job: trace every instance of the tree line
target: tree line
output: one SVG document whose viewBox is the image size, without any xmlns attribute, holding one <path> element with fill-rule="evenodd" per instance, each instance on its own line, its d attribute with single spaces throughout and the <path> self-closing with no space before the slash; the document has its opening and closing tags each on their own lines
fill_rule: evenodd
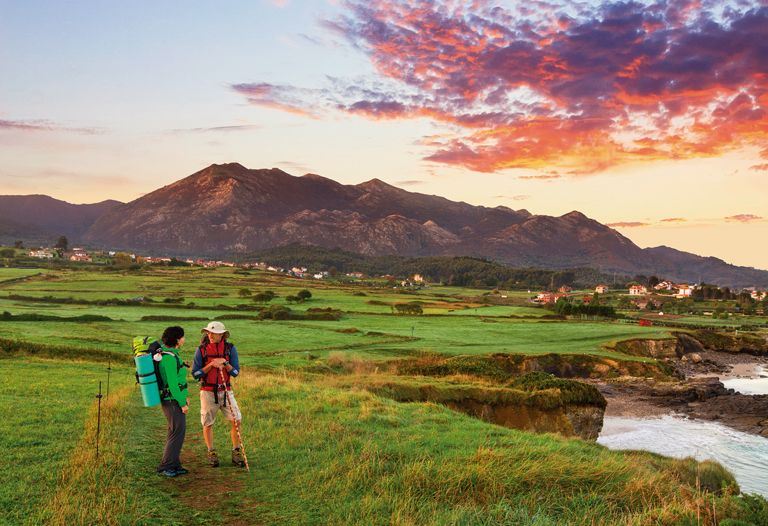
<svg viewBox="0 0 768 526">
<path fill-rule="evenodd" d="M 361 272 L 369 276 L 390 275 L 400 280 L 419 273 L 427 280 L 453 286 L 493 287 L 511 289 L 544 289 L 555 290 L 562 286 L 590 286 L 602 281 L 608 282 L 610 276 L 588 268 L 553 270 L 537 268 L 515 268 L 483 258 L 463 256 L 437 256 L 417 257 L 391 256 L 366 256 L 337 249 L 298 245 L 294 244 L 251 255 L 247 259 L 258 259 L 279 267 L 288 268 L 299 266 L 317 270 L 327 270 L 332 277 L 340 277 L 349 272 Z"/>
</svg>

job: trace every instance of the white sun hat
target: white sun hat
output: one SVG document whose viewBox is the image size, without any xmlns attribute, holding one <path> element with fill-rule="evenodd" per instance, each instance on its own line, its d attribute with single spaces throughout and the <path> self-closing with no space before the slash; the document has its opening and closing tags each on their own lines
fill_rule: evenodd
<svg viewBox="0 0 768 526">
<path fill-rule="evenodd" d="M 223 323 L 218 321 L 211 321 L 206 327 L 201 330 L 202 333 L 207 332 L 217 334 L 230 334 Z"/>
</svg>

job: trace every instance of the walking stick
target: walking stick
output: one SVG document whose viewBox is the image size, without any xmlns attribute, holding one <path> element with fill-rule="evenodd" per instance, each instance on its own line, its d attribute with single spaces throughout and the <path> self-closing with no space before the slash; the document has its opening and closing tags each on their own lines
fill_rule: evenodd
<svg viewBox="0 0 768 526">
<path fill-rule="evenodd" d="M 238 438 L 240 443 L 240 447 L 243 457 L 247 471 L 251 471 L 250 470 L 241 433 L 241 421 L 235 418 L 235 425 Z M 219 371 L 222 383 L 225 385 L 225 396 L 227 397 L 227 401 L 230 405 L 230 410 L 232 410 L 232 400 L 230 397 L 230 391 L 226 387 L 226 383 L 222 369 L 219 369 Z"/>
</svg>

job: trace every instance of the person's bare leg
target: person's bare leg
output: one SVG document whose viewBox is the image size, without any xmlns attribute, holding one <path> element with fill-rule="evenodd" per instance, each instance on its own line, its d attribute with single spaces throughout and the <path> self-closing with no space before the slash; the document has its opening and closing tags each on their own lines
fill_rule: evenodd
<svg viewBox="0 0 768 526">
<path fill-rule="evenodd" d="M 213 449 L 213 425 L 209 426 L 203 426 L 203 432 L 204 440 L 208 449 L 209 450 Z"/>
<path fill-rule="evenodd" d="M 238 438 L 237 428 L 236 423 L 235 421 L 230 421 L 231 427 L 230 431 L 232 443 L 233 445 L 233 449 L 240 446 L 240 444 Z"/>
</svg>

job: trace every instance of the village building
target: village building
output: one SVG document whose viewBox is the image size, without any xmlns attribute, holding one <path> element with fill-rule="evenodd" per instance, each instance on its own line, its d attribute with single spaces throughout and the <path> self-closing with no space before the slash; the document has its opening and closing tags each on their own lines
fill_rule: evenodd
<svg viewBox="0 0 768 526">
<path fill-rule="evenodd" d="M 420 274 L 414 274 L 411 280 L 415 283 L 422 283 L 424 280 L 423 276 Z"/>
<path fill-rule="evenodd" d="M 690 297 L 692 294 L 693 288 L 686 284 L 681 284 L 676 286 L 678 291 L 675 297 L 678 298 L 683 298 Z"/>
<path fill-rule="evenodd" d="M 603 294 L 607 293 L 609 289 L 607 285 L 603 284 L 596 285 L 595 292 L 599 294 Z"/>
<path fill-rule="evenodd" d="M 92 257 L 81 249 L 75 249 L 75 251 L 70 255 L 69 260 L 75 262 L 92 262 Z"/>
<path fill-rule="evenodd" d="M 30 250 L 28 256 L 43 259 L 53 259 L 54 255 L 51 249 L 41 249 L 39 250 Z"/>
<path fill-rule="evenodd" d="M 647 293 L 647 289 L 645 286 L 639 285 L 633 285 L 629 287 L 629 294 L 632 295 L 643 295 Z"/>
<path fill-rule="evenodd" d="M 563 293 L 568 293 L 572 291 L 572 288 L 566 285 L 562 285 L 558 290 L 558 292 Z"/>
<path fill-rule="evenodd" d="M 346 276 L 349 277 L 353 278 L 360 279 L 364 278 L 366 276 L 361 272 L 349 272 L 351 273 L 346 273 Z"/>
<path fill-rule="evenodd" d="M 556 303 L 558 299 L 567 297 L 565 293 L 560 293 L 540 292 L 532 301 L 538 303 L 546 304 L 549 303 Z"/>
<path fill-rule="evenodd" d="M 295 276 L 298 277 L 302 277 L 306 274 L 308 269 L 305 267 L 297 267 L 295 266 L 290 269 L 290 273 Z"/>
</svg>

